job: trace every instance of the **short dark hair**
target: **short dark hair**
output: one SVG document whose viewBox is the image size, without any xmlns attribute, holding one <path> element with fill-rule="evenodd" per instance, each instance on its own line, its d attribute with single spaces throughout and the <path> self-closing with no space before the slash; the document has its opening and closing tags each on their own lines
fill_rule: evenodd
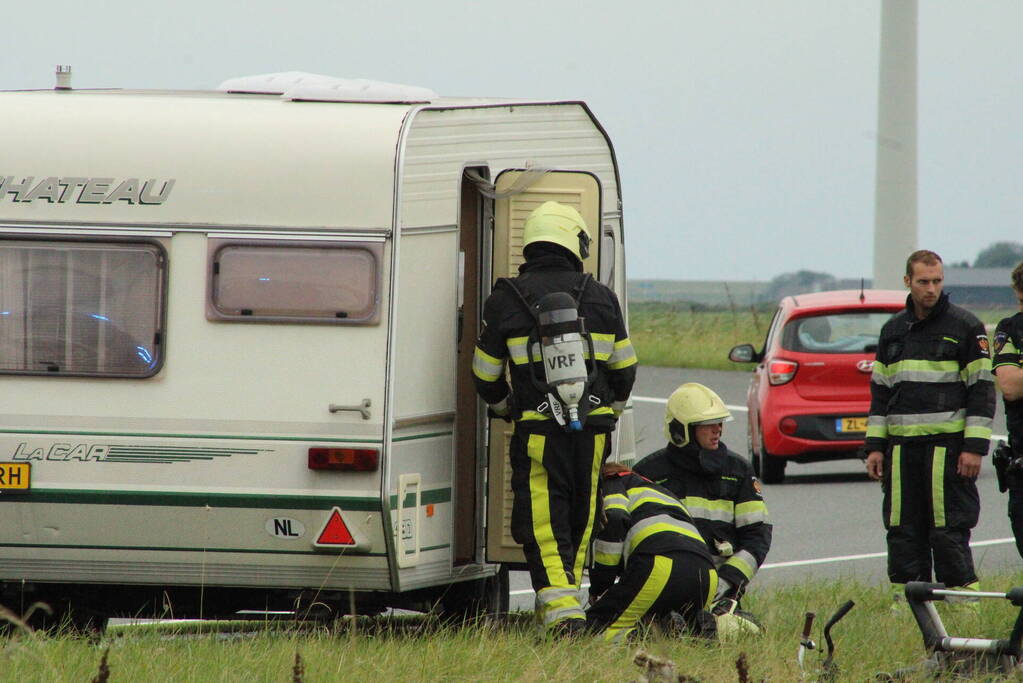
<svg viewBox="0 0 1023 683">
<path fill-rule="evenodd" d="M 923 263 L 927 265 L 943 264 L 941 257 L 935 252 L 928 250 L 917 250 L 910 254 L 906 262 L 906 276 L 911 278 L 913 274 L 913 265 L 916 263 Z"/>
<path fill-rule="evenodd" d="M 1013 270 L 1011 274 L 1013 288 L 1019 292 L 1023 293 L 1023 261 L 1021 261 Z"/>
</svg>

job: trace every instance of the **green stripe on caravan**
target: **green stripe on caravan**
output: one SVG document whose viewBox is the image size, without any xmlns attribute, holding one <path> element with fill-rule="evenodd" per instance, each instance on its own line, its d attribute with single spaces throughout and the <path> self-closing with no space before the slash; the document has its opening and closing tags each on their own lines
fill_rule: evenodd
<svg viewBox="0 0 1023 683">
<path fill-rule="evenodd" d="M 313 550 L 280 550 L 244 548 L 223 548 L 175 546 L 160 547 L 156 546 L 133 546 L 89 544 L 4 543 L 0 543 L 0 548 L 29 548 L 52 549 L 97 550 L 137 551 L 152 552 L 189 552 L 270 555 L 299 555 L 324 557 L 324 552 Z M 345 550 L 345 555 L 349 556 L 372 557 L 387 557 L 386 553 L 368 553 L 350 550 Z M 436 548 L 424 548 L 420 551 L 423 552 Z"/>
<path fill-rule="evenodd" d="M 12 497 L 9 502 L 65 504 L 120 505 L 186 507 L 202 507 L 276 509 L 320 510 L 338 506 L 345 510 L 358 511 L 381 511 L 381 504 L 378 498 L 334 496 L 295 496 L 206 493 L 115 491 L 49 489 L 34 489 L 28 493 Z M 424 490 L 420 497 L 420 505 L 446 503 L 451 501 L 452 493 L 450 488 Z M 403 507 L 415 506 L 415 494 L 407 494 Z M 397 509 L 397 496 L 390 496 L 390 509 Z"/>
<path fill-rule="evenodd" d="M 59 489 L 36 489 L 24 494 L 9 498 L 9 502 L 56 504 L 124 505 L 145 506 L 202 507 L 274 509 L 327 510 L 335 506 L 354 511 L 381 511 L 381 501 L 377 498 L 334 496 L 298 496 L 177 492 L 110 491 Z"/>
<path fill-rule="evenodd" d="M 452 488 L 442 488 L 440 489 L 431 489 L 423 490 L 420 497 L 420 505 L 448 503 L 452 501 Z M 407 493 L 402 507 L 406 509 L 413 507 L 415 504 L 415 493 Z M 390 498 L 390 507 L 392 510 L 397 509 L 397 496 L 393 494 Z"/>
</svg>

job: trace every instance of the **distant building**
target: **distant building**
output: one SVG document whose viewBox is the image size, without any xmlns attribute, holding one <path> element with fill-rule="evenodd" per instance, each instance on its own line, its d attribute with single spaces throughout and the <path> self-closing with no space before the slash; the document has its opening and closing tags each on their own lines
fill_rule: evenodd
<svg viewBox="0 0 1023 683">
<path fill-rule="evenodd" d="M 684 303 L 715 308 L 732 306 L 744 308 L 760 303 L 761 296 L 769 283 L 749 281 L 647 280 L 628 280 L 627 285 L 627 295 L 630 302 Z"/>
<path fill-rule="evenodd" d="M 945 268 L 945 289 L 953 302 L 969 307 L 986 308 L 1016 308 L 1017 302 L 1011 288 L 1011 268 L 967 268 L 951 266 Z"/>
<path fill-rule="evenodd" d="M 688 304 L 717 308 L 734 307 L 747 308 L 753 305 L 770 304 L 776 303 L 780 297 L 772 295 L 772 290 L 777 289 L 772 282 L 746 281 L 651 280 L 629 280 L 627 284 L 627 295 L 630 302 L 652 302 Z M 858 289 L 861 285 L 861 279 L 841 279 L 832 281 L 834 285 L 826 289 Z M 796 288 L 791 291 L 782 291 L 779 296 L 806 293 L 806 288 Z M 822 287 L 816 286 L 812 291 L 822 291 Z M 870 287 L 870 279 L 865 281 L 865 287 Z"/>
</svg>

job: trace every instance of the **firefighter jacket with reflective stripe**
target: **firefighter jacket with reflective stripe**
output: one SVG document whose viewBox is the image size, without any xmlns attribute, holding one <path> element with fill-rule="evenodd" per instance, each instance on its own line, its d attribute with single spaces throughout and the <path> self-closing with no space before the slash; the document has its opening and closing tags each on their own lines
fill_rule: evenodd
<svg viewBox="0 0 1023 683">
<path fill-rule="evenodd" d="M 681 448 L 673 444 L 644 458 L 634 466 L 634 471 L 666 488 L 683 501 L 714 556 L 719 576 L 736 586 L 744 585 L 753 578 L 770 550 L 773 530 L 759 484 L 749 463 L 720 443 L 717 451 L 707 451 L 692 442 Z"/>
<path fill-rule="evenodd" d="M 1023 350 L 1023 312 L 1001 320 L 998 324 L 992 344 L 993 362 L 993 370 L 996 374 L 1001 367 L 1022 367 L 1021 354 Z M 1004 400 L 1005 412 L 1010 444 L 1017 456 L 1023 456 L 1023 399 Z"/>
<path fill-rule="evenodd" d="M 907 297 L 906 309 L 893 316 L 882 328 L 871 379 L 871 405 L 865 445 L 867 451 L 886 451 L 889 441 L 896 443 L 963 437 L 962 450 L 987 455 L 995 406 L 995 396 L 986 330 L 981 322 L 969 312 L 949 302 L 947 294 L 943 293 L 927 317 L 921 320 L 916 318 L 911 297 Z"/>
<path fill-rule="evenodd" d="M 630 393 L 635 379 L 637 358 L 627 334 L 623 315 L 617 297 L 611 289 L 591 279 L 581 292 L 577 292 L 585 277 L 567 256 L 546 252 L 540 256 L 531 258 L 519 268 L 519 275 L 512 280 L 528 301 L 533 302 L 550 293 L 567 292 L 578 297 L 578 311 L 592 340 L 596 365 L 596 375 L 580 408 L 587 427 L 602 430 L 612 429 L 616 422 L 615 408 L 620 410 Z M 546 382 L 538 342 L 528 349 L 531 334 L 535 339 L 536 321 L 510 287 L 500 281 L 484 304 L 482 329 L 477 340 L 473 363 L 473 374 L 478 394 L 501 415 L 507 410 L 520 426 L 541 431 L 557 426 L 549 412 L 543 409 L 548 399 L 538 388 L 530 374 L 543 386 Z M 511 380 L 510 389 L 504 375 L 507 364 Z"/>
<path fill-rule="evenodd" d="M 590 573 L 591 594 L 600 595 L 613 583 L 616 576 L 625 569 L 632 555 L 656 555 L 679 551 L 693 553 L 703 558 L 708 563 L 712 562 L 707 546 L 682 502 L 667 490 L 634 473 L 624 472 L 601 480 L 602 525 L 594 544 L 594 563 Z"/>
</svg>

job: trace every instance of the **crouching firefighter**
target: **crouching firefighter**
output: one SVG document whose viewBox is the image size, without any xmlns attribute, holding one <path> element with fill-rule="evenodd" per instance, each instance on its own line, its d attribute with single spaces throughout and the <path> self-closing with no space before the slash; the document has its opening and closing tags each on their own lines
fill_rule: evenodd
<svg viewBox="0 0 1023 683">
<path fill-rule="evenodd" d="M 728 449 L 722 441 L 723 423 L 732 419 L 729 411 L 716 392 L 699 383 L 685 383 L 675 390 L 668 399 L 665 416 L 666 447 L 647 456 L 635 465 L 634 471 L 667 489 L 685 504 L 711 551 L 719 576 L 715 612 L 734 608 L 767 556 L 772 542 L 772 530 L 760 485 L 748 461 Z"/>
<path fill-rule="evenodd" d="M 629 340 L 619 302 L 612 291 L 582 272 L 590 241 L 585 222 L 575 208 L 548 201 L 532 212 L 524 224 L 524 262 L 515 278 L 498 280 L 484 307 L 482 328 L 476 344 L 473 366 L 475 384 L 491 415 L 515 422 L 510 445 L 513 496 L 512 535 L 522 545 L 537 598 L 537 610 L 547 628 L 566 633 L 585 628 L 585 616 L 579 597 L 583 567 L 594 524 L 599 471 L 610 450 L 610 435 L 629 396 L 635 377 L 636 356 Z M 511 387 L 504 376 L 507 364 Z"/>
<path fill-rule="evenodd" d="M 679 614 L 684 624 L 695 624 L 700 613 L 708 608 L 717 591 L 718 577 L 707 546 L 684 505 L 669 492 L 617 463 L 608 463 L 602 469 L 601 522 L 594 546 L 594 564 L 590 572 L 591 605 L 587 612 L 587 625 L 592 632 L 603 632 L 605 641 L 620 641 L 628 637 L 645 618 L 667 617 L 673 612 Z"/>
</svg>

